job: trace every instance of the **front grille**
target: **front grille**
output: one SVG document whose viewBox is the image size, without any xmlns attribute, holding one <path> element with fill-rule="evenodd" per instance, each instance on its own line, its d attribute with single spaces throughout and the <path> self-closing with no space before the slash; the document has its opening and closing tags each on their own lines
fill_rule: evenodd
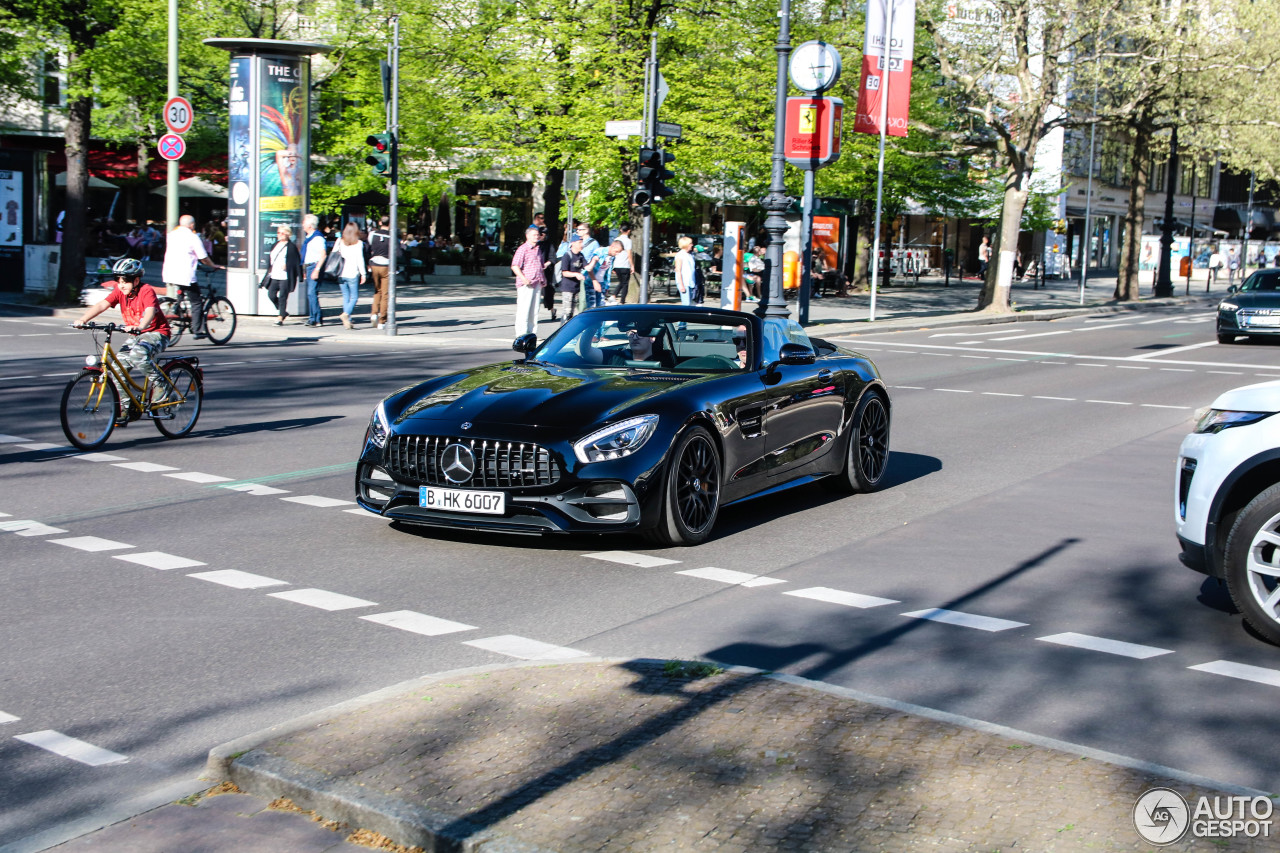
<svg viewBox="0 0 1280 853">
<path fill-rule="evenodd" d="M 384 453 L 384 467 L 396 480 L 413 484 L 461 488 L 514 488 L 552 485 L 560 479 L 559 467 L 547 449 L 532 443 L 435 436 L 395 435 L 389 438 Z M 442 460 L 446 447 L 456 443 L 468 448 L 474 457 L 475 469 L 470 481 L 459 483 L 446 479 L 442 469 Z"/>
<path fill-rule="evenodd" d="M 1244 327 L 1250 326 L 1257 327 L 1280 327 L 1280 313 L 1273 309 L 1261 309 L 1248 308 L 1237 311 L 1237 321 L 1239 326 Z"/>
</svg>

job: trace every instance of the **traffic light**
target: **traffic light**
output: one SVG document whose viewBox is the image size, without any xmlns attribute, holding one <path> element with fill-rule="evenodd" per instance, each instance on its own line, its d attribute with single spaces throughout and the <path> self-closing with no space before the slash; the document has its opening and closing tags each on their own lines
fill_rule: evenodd
<svg viewBox="0 0 1280 853">
<path fill-rule="evenodd" d="M 660 149 L 652 148 L 641 148 L 639 154 L 638 185 L 633 195 L 633 203 L 637 206 L 644 206 L 661 201 L 670 196 L 671 192 L 665 185 L 665 181 L 674 177 L 674 173 L 664 167 L 668 163 L 674 161 L 674 155 Z"/>
<path fill-rule="evenodd" d="M 374 150 L 364 160 L 371 166 L 374 174 L 380 177 L 392 177 L 393 156 L 392 152 L 393 146 L 393 137 L 390 133 L 369 134 L 365 142 Z"/>
</svg>

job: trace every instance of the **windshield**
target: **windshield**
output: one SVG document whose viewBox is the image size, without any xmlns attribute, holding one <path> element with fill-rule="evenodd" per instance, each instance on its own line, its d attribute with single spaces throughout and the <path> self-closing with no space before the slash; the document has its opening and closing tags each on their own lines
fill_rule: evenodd
<svg viewBox="0 0 1280 853">
<path fill-rule="evenodd" d="M 1240 290 L 1246 292 L 1274 292 L 1280 289 L 1280 269 L 1258 270 L 1250 275 L 1241 286 Z"/>
<path fill-rule="evenodd" d="M 746 324 L 726 324 L 723 318 L 708 318 L 706 314 L 683 314 L 678 310 L 666 315 L 654 312 L 604 311 L 595 310 L 575 317 L 535 352 L 534 360 L 562 367 L 630 370 L 645 369 L 692 373 L 724 373 L 742 371 L 752 362 L 754 347 Z"/>
</svg>

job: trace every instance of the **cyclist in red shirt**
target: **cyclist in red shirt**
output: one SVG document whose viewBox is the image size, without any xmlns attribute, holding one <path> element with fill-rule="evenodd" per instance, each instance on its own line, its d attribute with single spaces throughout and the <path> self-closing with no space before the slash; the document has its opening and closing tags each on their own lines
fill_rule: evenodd
<svg viewBox="0 0 1280 853">
<path fill-rule="evenodd" d="M 141 283 L 142 263 L 136 259 L 126 258 L 116 263 L 112 270 L 117 280 L 114 288 L 104 299 L 89 307 L 73 325 L 80 327 L 112 307 L 119 307 L 124 320 L 125 332 L 133 336 L 118 351 L 119 359 L 129 369 L 140 369 L 150 380 L 155 391 L 153 401 L 163 403 L 168 386 L 154 360 L 168 347 L 171 331 L 159 307 L 157 297 L 152 286 Z"/>
</svg>

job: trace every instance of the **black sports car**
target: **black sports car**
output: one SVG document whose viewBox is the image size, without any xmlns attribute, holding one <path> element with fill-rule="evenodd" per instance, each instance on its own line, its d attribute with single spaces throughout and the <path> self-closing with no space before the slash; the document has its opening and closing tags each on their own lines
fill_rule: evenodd
<svg viewBox="0 0 1280 853">
<path fill-rule="evenodd" d="M 1280 268 L 1266 268 L 1255 271 L 1238 287 L 1233 286 L 1228 289 L 1227 296 L 1218 304 L 1217 339 L 1220 344 L 1234 343 L 1237 336 L 1280 335 Z"/>
<path fill-rule="evenodd" d="M 718 309 L 673 306 L 631 305 L 593 309 L 574 317 L 540 345 L 532 334 L 517 339 L 512 347 L 526 357 L 447 375 L 394 392 L 375 408 L 357 465 L 356 492 L 361 507 L 409 523 L 524 533 L 644 531 L 663 544 L 697 544 L 709 535 L 721 507 L 765 492 L 820 479 L 842 492 L 873 491 L 883 483 L 889 457 L 890 399 L 871 361 L 808 335 L 796 322 Z"/>
</svg>

